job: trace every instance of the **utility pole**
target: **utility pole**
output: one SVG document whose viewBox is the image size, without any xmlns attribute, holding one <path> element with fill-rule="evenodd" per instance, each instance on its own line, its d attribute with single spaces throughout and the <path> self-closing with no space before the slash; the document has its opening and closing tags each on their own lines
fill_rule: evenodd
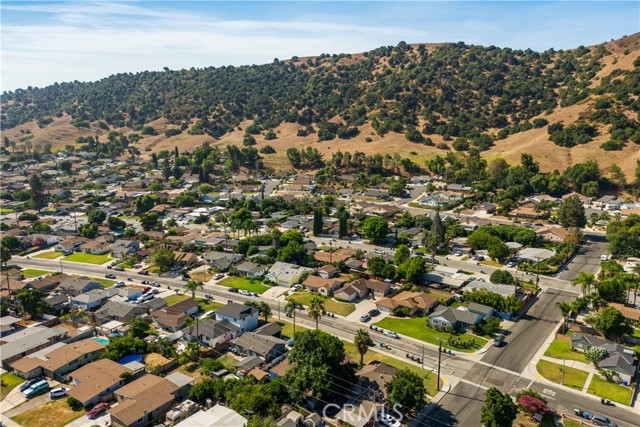
<svg viewBox="0 0 640 427">
<path fill-rule="evenodd" d="M 437 377 L 437 382 L 436 387 L 438 391 L 439 389 L 440 382 L 441 364 L 442 344 L 442 342 L 440 339 L 439 348 L 438 362 Z"/>
<path fill-rule="evenodd" d="M 561 370 L 561 375 L 562 373 L 561 380 L 561 385 L 564 385 L 564 381 L 565 367 L 565 360 L 563 357 L 563 368 Z"/>
<path fill-rule="evenodd" d="M 540 269 L 539 267 L 540 257 L 538 256 L 536 257 L 535 257 L 537 262 L 536 265 L 536 285 L 539 285 L 539 273 Z"/>
<path fill-rule="evenodd" d="M 421 367 L 424 371 L 424 367 L 425 347 L 423 343 L 422 348 L 422 352 L 421 363 Z"/>
<path fill-rule="evenodd" d="M 63 256 L 61 254 L 60 259 L 60 265 L 61 275 L 63 272 L 63 267 L 62 260 Z"/>
</svg>

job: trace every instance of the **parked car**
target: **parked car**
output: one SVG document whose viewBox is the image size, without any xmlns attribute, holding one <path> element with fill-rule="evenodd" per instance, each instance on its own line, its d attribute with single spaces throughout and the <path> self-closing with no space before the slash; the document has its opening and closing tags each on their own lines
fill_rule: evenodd
<svg viewBox="0 0 640 427">
<path fill-rule="evenodd" d="M 106 402 L 102 402 L 94 406 L 91 410 L 87 412 L 86 416 L 90 419 L 94 419 L 96 416 L 110 408 L 110 404 Z"/>
<path fill-rule="evenodd" d="M 28 398 L 31 398 L 36 396 L 42 392 L 50 388 L 50 387 L 49 383 L 45 380 L 41 380 L 31 385 L 30 387 L 23 391 L 23 395 Z"/>
<path fill-rule="evenodd" d="M 129 281 L 133 281 L 133 278 L 131 277 L 127 277 L 126 280 Z"/>
<path fill-rule="evenodd" d="M 505 335 L 499 334 L 495 336 L 493 340 L 493 345 L 496 347 L 500 347 L 504 342 L 504 336 Z"/>
<path fill-rule="evenodd" d="M 380 249 L 375 249 L 373 252 L 373 253 L 378 254 L 385 254 L 385 251 Z"/>
<path fill-rule="evenodd" d="M 213 310 L 209 310 L 200 316 L 199 319 L 204 319 L 214 314 L 216 312 Z"/>
<path fill-rule="evenodd" d="M 594 414 L 591 419 L 592 423 L 598 426 L 613 427 L 617 427 L 617 424 L 613 421 L 602 415 L 596 414 Z"/>
<path fill-rule="evenodd" d="M 107 265 L 106 267 L 107 269 L 111 269 L 114 268 L 110 265 Z"/>
<path fill-rule="evenodd" d="M 227 290 L 230 292 L 235 293 L 239 293 L 239 290 L 236 288 L 232 287 Z"/>
<path fill-rule="evenodd" d="M 118 271 L 124 271 L 124 268 L 119 266 L 115 266 L 117 267 L 113 267 L 113 270 Z"/>
<path fill-rule="evenodd" d="M 291 291 L 296 291 L 300 289 L 301 287 L 301 285 L 297 284 L 291 287 Z"/>
<path fill-rule="evenodd" d="M 137 274 L 144 275 L 149 275 L 149 272 L 145 270 L 141 270 L 137 272 L 139 273 Z"/>
<path fill-rule="evenodd" d="M 378 316 L 380 313 L 381 312 L 377 309 L 373 309 L 369 311 L 368 314 L 372 317 Z"/>
<path fill-rule="evenodd" d="M 225 275 L 219 273 L 215 275 L 214 278 L 216 280 L 222 279 L 224 276 Z"/>
<path fill-rule="evenodd" d="M 507 269 L 508 268 L 512 268 L 516 267 L 517 264 L 515 262 L 511 261 L 506 264 Z"/>
<path fill-rule="evenodd" d="M 109 273 L 110 274 L 107 274 L 106 273 L 105 278 L 111 279 L 115 279 L 117 277 L 113 274 Z"/>
<path fill-rule="evenodd" d="M 142 293 L 145 294 L 152 290 L 153 289 L 149 286 L 145 286 L 147 287 L 144 287 Z"/>
<path fill-rule="evenodd" d="M 115 289 L 116 288 L 117 288 L 125 286 L 125 282 L 123 281 L 119 281 L 114 284 Z"/>
<path fill-rule="evenodd" d="M 360 317 L 360 321 L 365 322 L 367 322 L 371 320 L 371 316 L 369 314 L 365 314 Z"/>
<path fill-rule="evenodd" d="M 51 390 L 50 389 L 49 395 L 51 399 L 54 399 L 62 397 L 66 395 L 67 393 L 67 389 L 63 387 L 59 387 L 61 388 L 55 388 Z"/>
<path fill-rule="evenodd" d="M 240 289 L 239 294 L 247 296 L 252 296 L 252 293 L 246 290 L 241 290 Z"/>
<path fill-rule="evenodd" d="M 19 390 L 21 392 L 23 392 L 29 388 L 34 384 L 38 383 L 38 382 L 43 380 L 42 376 L 25 381 L 23 384 L 20 385 Z"/>
<path fill-rule="evenodd" d="M 394 331 L 390 331 L 386 330 L 385 332 L 384 330 L 384 335 L 397 339 L 399 339 L 400 338 L 398 334 L 395 332 Z"/>
<path fill-rule="evenodd" d="M 160 284 L 159 283 L 154 281 L 155 282 L 150 282 L 149 285 L 156 287 L 160 287 Z"/>
<path fill-rule="evenodd" d="M 460 257 L 458 256 L 462 256 L 462 253 L 460 252 L 455 252 L 454 255 Z"/>
<path fill-rule="evenodd" d="M 380 416 L 380 422 L 384 425 L 388 427 L 401 427 L 401 424 L 396 418 L 389 414 L 381 411 Z"/>
<path fill-rule="evenodd" d="M 423 252 L 419 251 L 415 251 L 412 253 L 416 256 L 424 257 L 426 255 Z"/>
</svg>

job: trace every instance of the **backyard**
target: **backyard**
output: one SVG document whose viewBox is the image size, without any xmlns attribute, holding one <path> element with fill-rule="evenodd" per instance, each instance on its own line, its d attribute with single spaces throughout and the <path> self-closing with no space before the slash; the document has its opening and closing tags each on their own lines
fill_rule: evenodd
<svg viewBox="0 0 640 427">
<path fill-rule="evenodd" d="M 21 275 L 26 279 L 29 279 L 42 276 L 44 276 L 54 273 L 51 271 L 35 269 L 25 269 L 21 271 Z"/>
<path fill-rule="evenodd" d="M 61 252 L 51 251 L 47 251 L 34 255 L 33 258 L 48 259 L 56 259 L 60 257 L 60 256 L 64 254 Z"/>
<path fill-rule="evenodd" d="M 231 288 L 236 288 L 240 290 L 245 290 L 259 294 L 264 293 L 269 287 L 263 284 L 259 281 L 255 279 L 253 281 L 249 279 L 243 277 L 235 276 L 230 276 L 218 282 L 218 286 L 219 285 Z"/>
<path fill-rule="evenodd" d="M 450 334 L 446 332 L 442 332 L 426 326 L 429 317 L 399 318 L 394 318 L 388 317 L 374 324 L 376 326 L 384 329 L 389 330 L 427 342 L 432 344 L 439 345 L 440 343 L 439 339 L 444 340 L 443 347 L 456 351 L 471 352 L 483 347 L 488 341 L 484 338 L 467 333 L 461 334 L 455 334 L 458 338 L 467 339 L 473 338 L 475 343 L 475 347 L 471 349 L 462 349 L 451 346 L 447 344 L 447 340 Z"/>
<path fill-rule="evenodd" d="M 330 299 L 325 296 L 313 293 L 305 292 L 295 292 L 287 298 L 297 302 L 307 307 L 314 296 L 319 296 L 323 300 L 324 304 L 325 310 L 332 313 L 343 316 L 346 316 L 355 311 L 355 305 L 351 303 L 344 303 L 340 302 Z"/>
<path fill-rule="evenodd" d="M 82 416 L 87 412 L 83 409 L 78 411 L 74 411 L 70 408 L 65 399 L 51 401 L 26 411 L 12 418 L 12 420 L 24 427 L 61 427 Z"/>
<path fill-rule="evenodd" d="M 541 359 L 536 366 L 537 369 L 540 375 L 549 380 L 558 384 L 562 384 L 566 386 L 575 388 L 581 390 L 584 386 L 588 377 L 588 372 L 569 367 L 564 366 L 564 382 L 562 373 L 563 365 L 550 362 Z"/>
<path fill-rule="evenodd" d="M 624 404 L 629 406 L 633 393 L 632 388 L 610 382 L 602 378 L 598 375 L 594 375 L 588 388 L 588 393 L 596 395 L 600 397 Z"/>
<path fill-rule="evenodd" d="M 107 255 L 97 255 L 81 253 L 75 253 L 68 256 L 62 260 L 66 261 L 91 264 L 100 265 L 106 263 L 112 259 Z"/>
<path fill-rule="evenodd" d="M 196 301 L 198 302 L 200 310 L 204 312 L 212 310 L 216 310 L 224 306 L 224 304 L 210 300 L 197 298 Z"/>
<path fill-rule="evenodd" d="M 552 358 L 561 359 L 573 360 L 582 362 L 589 363 L 583 353 L 572 351 L 570 342 L 558 339 L 555 339 L 548 348 L 544 354 L 544 355 Z"/>
<path fill-rule="evenodd" d="M 0 400 L 3 400 L 13 389 L 24 381 L 23 379 L 13 374 L 9 373 L 5 373 L 0 376 L 1 385 L 0 386 Z"/>
</svg>

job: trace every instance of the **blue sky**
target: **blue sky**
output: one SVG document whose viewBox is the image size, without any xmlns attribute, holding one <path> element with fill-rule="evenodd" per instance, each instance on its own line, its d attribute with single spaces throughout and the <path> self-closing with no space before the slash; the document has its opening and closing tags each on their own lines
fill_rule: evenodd
<svg viewBox="0 0 640 427">
<path fill-rule="evenodd" d="M 325 53 L 356 53 L 404 41 L 408 43 L 463 41 L 467 43 L 537 50 L 570 48 L 603 42 L 640 31 L 640 1 L 607 1 L 593 2 L 571 1 L 466 1 L 354 2 L 216 1 L 100 1 L 86 0 L 70 2 L 4 1 L 0 4 L 2 45 L 1 49 L 0 88 L 4 90 L 76 80 L 85 81 L 96 80 L 115 73 L 160 70 L 166 65 L 173 69 L 227 65 L 259 64 L 270 62 L 276 57 L 281 59 Z"/>
</svg>

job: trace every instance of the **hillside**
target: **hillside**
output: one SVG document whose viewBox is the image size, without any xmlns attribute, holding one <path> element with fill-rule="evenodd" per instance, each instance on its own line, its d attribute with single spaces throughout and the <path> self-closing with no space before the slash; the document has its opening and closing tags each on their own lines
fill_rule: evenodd
<svg viewBox="0 0 640 427">
<path fill-rule="evenodd" d="M 268 144 L 277 152 L 263 155 L 265 165 L 289 169 L 285 154 L 286 148 L 312 146 L 326 156 L 337 151 L 361 151 L 367 154 L 396 152 L 419 163 L 444 151 L 477 149 L 490 158 L 501 156 L 515 162 L 524 151 L 533 154 L 544 170 L 563 169 L 578 162 L 596 158 L 603 168 L 615 163 L 631 175 L 639 155 L 640 33 L 607 43 L 565 51 L 536 52 L 457 44 L 409 45 L 402 43 L 360 54 L 325 55 L 281 61 L 259 66 L 225 67 L 115 75 L 93 83 L 74 82 L 2 93 L 0 98 L 2 110 L 1 120 L 3 135 L 14 143 L 7 146 L 17 150 L 51 144 L 53 149 L 76 143 L 77 138 L 98 134 L 102 143 L 111 129 L 129 135 L 138 134 L 134 144 L 142 153 L 174 148 L 189 151 L 207 141 L 218 145 L 252 143 L 251 133 L 258 149 Z"/>
</svg>

